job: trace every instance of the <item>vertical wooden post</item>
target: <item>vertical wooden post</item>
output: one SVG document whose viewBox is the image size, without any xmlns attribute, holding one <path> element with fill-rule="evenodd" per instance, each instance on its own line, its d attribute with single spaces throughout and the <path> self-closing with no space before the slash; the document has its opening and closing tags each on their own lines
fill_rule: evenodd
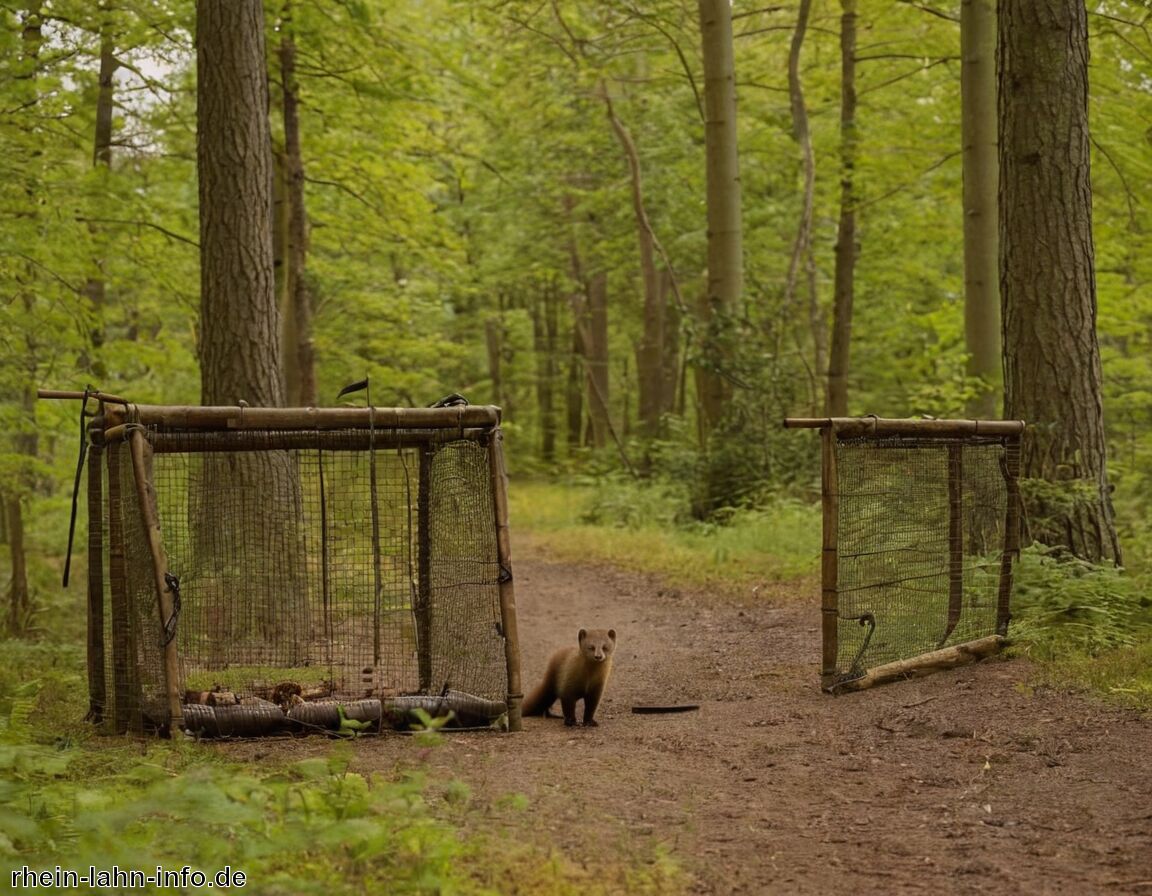
<svg viewBox="0 0 1152 896">
<path fill-rule="evenodd" d="M 1020 502 L 1019 481 L 1021 436 L 1018 434 L 1004 438 L 1002 469 L 1006 487 L 1006 500 L 1004 546 L 1001 558 L 997 612 L 996 633 L 1002 636 L 1006 635 L 1011 615 L 1010 606 L 1013 576 L 1013 563 L 1018 558 L 1020 549 Z"/>
<path fill-rule="evenodd" d="M 382 559 L 380 541 L 380 522 L 375 435 L 375 408 L 369 406 L 369 483 L 373 573 L 373 661 L 374 669 L 378 670 L 381 664 L 381 638 L 383 581 L 382 583 Z"/>
<path fill-rule="evenodd" d="M 182 688 L 176 639 L 166 637 L 166 631 L 176 612 L 173 595 L 166 578 L 168 570 L 167 559 L 161 538 L 157 499 L 152 478 L 152 452 L 140 428 L 135 428 L 130 431 L 129 439 L 136 491 L 144 530 L 152 561 L 157 596 L 158 624 L 156 632 L 162 646 L 165 683 L 170 729 L 177 731 L 182 727 Z"/>
<path fill-rule="evenodd" d="M 501 430 L 497 428 L 493 433 L 489 447 L 489 457 L 499 571 L 499 594 L 502 630 L 505 640 L 505 656 L 508 684 L 507 700 L 509 730 L 513 732 L 522 730 L 521 705 L 523 696 L 522 691 L 519 642 L 511 558 L 507 495 L 507 478 L 504 459 Z"/>
<path fill-rule="evenodd" d="M 963 445 L 953 443 L 948 446 L 948 473 L 949 530 L 948 541 L 949 597 L 947 621 L 945 631 L 937 644 L 938 648 L 943 647 L 959 622 L 963 609 L 964 547 L 963 483 Z"/>
<path fill-rule="evenodd" d="M 107 688 L 105 662 L 104 555 L 103 533 L 104 529 L 103 477 L 103 413 L 89 426 L 88 477 L 87 506 L 88 518 L 87 654 L 89 697 L 89 719 L 98 726 L 102 723 L 107 702 Z"/>
<path fill-rule="evenodd" d="M 834 685 L 837 674 L 839 600 L 838 595 L 838 534 L 839 500 L 836 450 L 837 446 L 837 434 L 833 425 L 821 427 L 822 459 L 822 630 L 822 686 L 826 689 Z"/>
<path fill-rule="evenodd" d="M 431 693 L 432 681 L 431 608 L 432 594 L 431 571 L 431 547 L 432 533 L 430 527 L 431 469 L 435 456 L 435 449 L 430 443 L 418 447 L 419 457 L 417 508 L 417 573 L 418 577 L 417 600 L 414 612 L 416 634 L 419 686 L 421 693 Z"/>
<path fill-rule="evenodd" d="M 114 734 L 123 734 L 135 727 L 132 720 L 140 717 L 140 697 L 136 685 L 134 621 L 130 612 L 125 559 L 124 528 L 122 512 L 121 459 L 125 447 L 122 442 L 107 445 L 109 570 L 109 586 L 111 606 L 112 672 L 112 728 Z"/>
</svg>

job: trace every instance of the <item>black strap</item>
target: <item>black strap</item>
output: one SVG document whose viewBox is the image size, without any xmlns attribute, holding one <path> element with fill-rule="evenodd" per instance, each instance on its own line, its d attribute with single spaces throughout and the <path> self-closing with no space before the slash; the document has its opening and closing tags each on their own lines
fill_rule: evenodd
<svg viewBox="0 0 1152 896">
<path fill-rule="evenodd" d="M 86 413 L 87 401 L 93 390 L 91 386 L 86 385 L 80 405 L 80 445 L 72 495 L 71 512 L 67 548 L 63 576 L 63 586 L 67 587 L 70 575 L 70 566 L 78 509 L 79 489 L 88 446 L 87 438 Z"/>
</svg>

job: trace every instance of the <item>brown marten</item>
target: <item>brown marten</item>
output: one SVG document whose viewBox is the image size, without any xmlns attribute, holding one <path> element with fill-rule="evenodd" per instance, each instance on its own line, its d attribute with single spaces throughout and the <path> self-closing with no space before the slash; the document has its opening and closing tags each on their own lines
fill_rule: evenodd
<svg viewBox="0 0 1152 896">
<path fill-rule="evenodd" d="M 563 648 L 553 653 L 548 662 L 543 682 L 525 697 L 522 707 L 522 715 L 551 716 L 550 710 L 556 700 L 560 700 L 566 727 L 576 725 L 576 704 L 579 699 L 584 701 L 583 725 L 597 726 L 594 715 L 609 677 L 616 640 L 615 629 L 580 629 L 578 637 L 579 646 Z"/>
</svg>

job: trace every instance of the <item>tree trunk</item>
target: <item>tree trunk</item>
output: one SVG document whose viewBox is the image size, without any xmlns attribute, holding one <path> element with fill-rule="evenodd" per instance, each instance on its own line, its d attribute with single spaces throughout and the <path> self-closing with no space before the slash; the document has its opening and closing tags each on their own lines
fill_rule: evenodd
<svg viewBox="0 0 1152 896">
<path fill-rule="evenodd" d="M 841 135 L 840 158 L 841 180 L 840 213 L 835 251 L 835 262 L 832 335 L 829 356 L 827 402 L 826 413 L 830 416 L 847 416 L 851 331 L 854 294 L 854 272 L 858 251 L 855 221 L 855 166 L 857 146 L 855 116 L 857 107 L 855 76 L 856 29 L 856 0 L 841 0 L 841 108 L 840 123 Z"/>
<path fill-rule="evenodd" d="M 197 156 L 200 194 L 201 316 L 200 356 L 203 404 L 282 406 L 283 384 L 280 355 L 281 321 L 276 300 L 273 259 L 272 160 L 261 0 L 197 0 Z M 244 608 L 217 632 L 222 660 L 236 662 L 252 657 L 248 645 L 229 655 L 230 644 L 259 642 L 262 661 L 294 665 L 303 660 L 306 637 L 306 592 L 302 584 L 304 555 L 297 526 L 301 487 L 288 452 L 268 451 L 237 455 L 207 455 L 200 478 L 192 484 L 195 501 L 197 574 L 204 577 L 202 584 Z M 240 558 L 226 564 L 224 557 Z"/>
<path fill-rule="evenodd" d="M 961 69 L 965 298 L 965 329 L 968 354 L 967 374 L 979 385 L 968 405 L 968 415 L 976 419 L 996 419 L 1002 390 L 997 202 L 998 182 L 996 92 L 996 13 L 994 0 L 963 0 L 961 7 Z"/>
<path fill-rule="evenodd" d="M 243 399 L 254 406 L 283 406 L 280 354 L 280 315 L 275 299 L 272 241 L 272 164 L 261 0 L 197 0 L 197 93 L 201 274 L 201 328 L 199 348 L 203 404 L 235 404 Z"/>
<path fill-rule="evenodd" d="M 731 4 L 726 0 L 699 0 L 698 8 L 701 31 L 704 78 L 707 212 L 707 286 L 703 310 L 705 319 L 704 338 L 699 348 L 703 361 L 697 368 L 701 431 L 705 439 L 720 421 L 731 396 L 731 386 L 725 375 L 733 352 L 731 325 L 743 287 L 743 267 L 740 182 L 737 135 L 737 114 Z"/>
<path fill-rule="evenodd" d="M 1062 547 L 1090 561 L 1122 561 L 1113 519 L 1107 470 L 1101 387 L 1101 365 L 1097 338 L 1087 98 L 1088 35 L 1086 10 L 1082 0 L 1002 0 L 999 11 L 1000 219 L 1000 286 L 1002 294 L 1006 416 L 1028 421 L 1021 457 L 1022 487 L 1030 537 L 1045 544 Z"/>
<path fill-rule="evenodd" d="M 666 293 L 661 287 L 661 278 L 656 262 L 655 237 L 645 206 L 639 158 L 632 136 L 616 114 L 606 87 L 602 82 L 601 90 L 610 123 L 623 152 L 629 170 L 633 211 L 636 226 L 643 296 L 642 333 L 637 349 L 638 411 L 642 434 L 649 438 L 659 434 L 663 415 L 668 410 L 667 395 L 664 389 L 664 367 Z"/>
<path fill-rule="evenodd" d="M 784 301 L 785 318 L 796 303 L 801 271 L 805 274 L 808 325 L 813 348 L 813 363 L 809 389 L 814 412 L 825 389 L 820 379 L 827 369 L 827 333 L 816 284 L 815 262 L 812 250 L 812 234 L 816 170 L 813 144 L 800 75 L 800 56 L 809 20 L 811 0 L 801 0 L 789 53 L 788 78 L 794 137 L 801 148 L 803 183 L 801 215 L 787 274 Z"/>
<path fill-rule="evenodd" d="M 558 372 L 556 358 L 556 348 L 558 332 L 558 297 L 556 283 L 552 280 L 538 284 L 532 311 L 534 347 L 536 358 L 536 393 L 541 432 L 540 456 L 543 461 L 550 464 L 556 460 L 557 421 L 555 415 L 555 391 Z"/>
<path fill-rule="evenodd" d="M 8 607 L 7 634 L 11 637 L 22 637 L 28 633 L 31 616 L 31 599 L 27 572 L 22 501 L 20 494 L 6 492 L 0 499 L 0 506 L 3 510 L 10 561 L 11 576 L 8 588 Z"/>
<path fill-rule="evenodd" d="M 490 317 L 485 320 L 485 337 L 487 353 L 489 376 L 491 380 L 491 391 L 493 403 L 506 408 L 503 379 L 503 367 L 502 362 L 504 334 L 503 315 L 501 310 L 498 317 Z"/>
<path fill-rule="evenodd" d="M 97 100 L 95 115 L 93 162 L 96 169 L 107 172 L 111 168 L 114 106 L 114 74 L 119 66 L 115 57 L 110 4 L 102 2 L 99 7 L 102 14 L 100 24 L 100 51 Z M 89 334 L 89 346 L 82 364 L 98 381 L 106 377 L 106 369 L 101 359 L 101 351 L 105 340 L 104 319 L 106 300 L 106 284 L 103 273 L 104 267 L 103 251 L 100 247 L 100 226 L 90 222 L 88 226 L 97 248 L 93 261 L 94 273 L 86 280 L 85 291 L 93 321 Z"/>
<path fill-rule="evenodd" d="M 290 406 L 312 406 L 316 405 L 316 382 L 312 319 L 312 299 L 306 272 L 308 240 L 304 190 L 304 169 L 301 144 L 299 113 L 299 90 L 296 78 L 296 50 L 291 0 L 285 0 L 281 18 L 279 53 L 284 137 L 283 180 L 286 223 L 285 231 L 284 264 L 285 291 L 283 344 L 286 400 Z"/>
<path fill-rule="evenodd" d="M 593 447 L 599 449 L 606 445 L 610 436 L 611 420 L 610 416 L 607 273 L 602 271 L 594 274 L 589 278 L 585 295 L 587 312 L 587 330 L 584 337 L 585 351 L 585 363 L 589 418 L 591 425 Z"/>
</svg>

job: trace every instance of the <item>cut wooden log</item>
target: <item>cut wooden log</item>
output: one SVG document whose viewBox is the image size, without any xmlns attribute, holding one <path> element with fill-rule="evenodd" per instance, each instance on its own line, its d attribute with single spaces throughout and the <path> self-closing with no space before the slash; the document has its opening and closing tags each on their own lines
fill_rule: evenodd
<svg viewBox="0 0 1152 896">
<path fill-rule="evenodd" d="M 831 693 L 862 690 L 880 684 L 914 677 L 952 668 L 982 659 L 999 652 L 1007 642 L 1002 636 L 994 635 L 966 643 L 947 647 L 909 659 L 897 661 L 870 669 L 861 677 L 834 683 L 825 689 Z"/>
</svg>

